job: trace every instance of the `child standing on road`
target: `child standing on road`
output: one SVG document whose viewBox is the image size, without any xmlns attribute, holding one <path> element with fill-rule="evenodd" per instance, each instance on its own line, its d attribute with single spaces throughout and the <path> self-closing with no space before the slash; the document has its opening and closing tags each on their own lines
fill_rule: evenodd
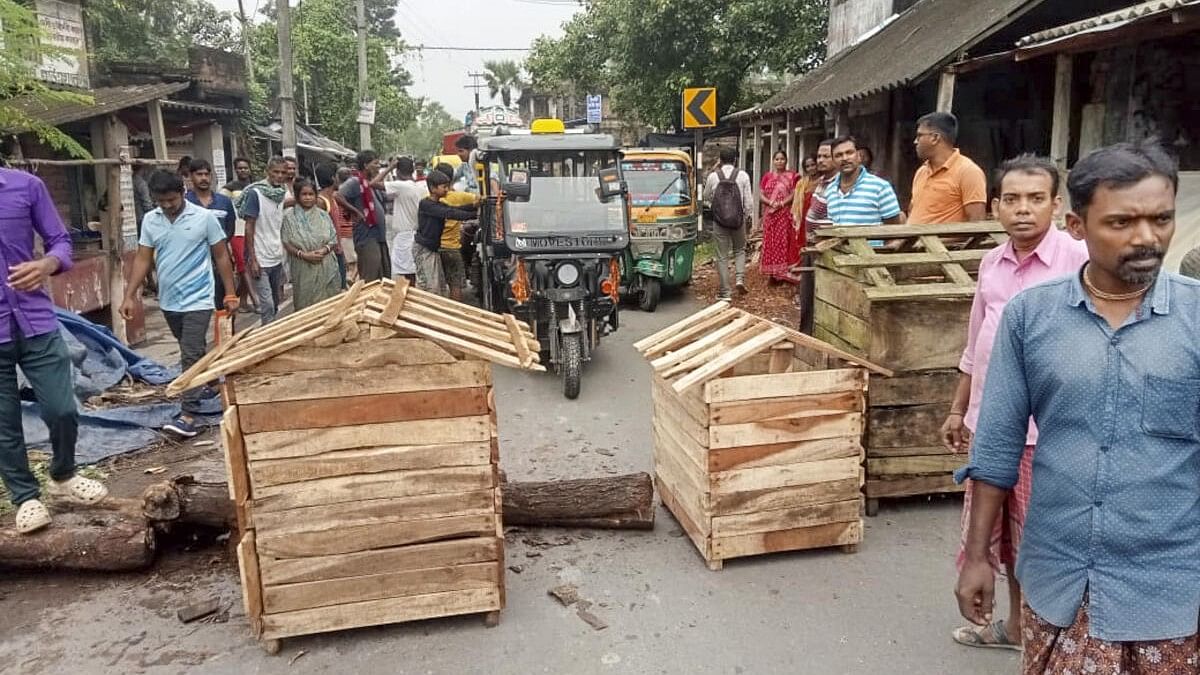
<svg viewBox="0 0 1200 675">
<path fill-rule="evenodd" d="M 444 294 L 445 273 L 440 252 L 442 235 L 445 229 L 447 219 L 466 220 L 476 218 L 477 208 L 455 208 L 440 202 L 449 192 L 451 181 L 450 176 L 438 170 L 433 170 L 426 180 L 429 196 L 421 200 L 418 207 L 418 222 L 413 249 L 417 270 L 417 284 L 420 289 L 439 294 Z"/>
</svg>

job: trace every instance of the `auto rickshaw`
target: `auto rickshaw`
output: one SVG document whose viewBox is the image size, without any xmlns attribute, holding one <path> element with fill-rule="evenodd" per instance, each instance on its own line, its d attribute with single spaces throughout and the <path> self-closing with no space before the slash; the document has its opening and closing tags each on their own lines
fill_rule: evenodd
<svg viewBox="0 0 1200 675">
<path fill-rule="evenodd" d="M 510 313 L 533 326 L 545 356 L 561 376 L 564 395 L 573 400 L 580 392 L 583 362 L 589 361 L 601 337 L 619 327 L 620 256 L 628 244 L 628 206 L 620 174 L 618 145 L 610 135 L 566 132 L 560 120 L 535 120 L 528 134 L 500 133 L 480 140 L 478 170 L 483 198 L 475 244 L 480 266 L 480 299 L 485 308 L 500 313 Z"/>
<path fill-rule="evenodd" d="M 664 289 L 686 285 L 692 276 L 695 245 L 698 229 L 698 210 L 692 160 L 688 153 L 674 149 L 631 149 L 625 151 L 621 164 L 622 174 L 628 186 L 631 209 L 630 245 L 622 259 L 622 283 L 625 296 L 636 297 L 641 310 L 651 312 L 655 310 Z"/>
</svg>

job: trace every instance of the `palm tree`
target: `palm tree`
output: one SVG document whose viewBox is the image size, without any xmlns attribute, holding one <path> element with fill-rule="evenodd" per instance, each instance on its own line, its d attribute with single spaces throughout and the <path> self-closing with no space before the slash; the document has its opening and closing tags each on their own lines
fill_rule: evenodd
<svg viewBox="0 0 1200 675">
<path fill-rule="evenodd" d="M 518 92 L 525 86 L 522 78 L 520 65 L 511 59 L 501 61 L 484 61 L 484 79 L 487 84 L 491 98 L 495 99 L 498 94 L 506 108 L 511 106 L 514 92 Z"/>
</svg>

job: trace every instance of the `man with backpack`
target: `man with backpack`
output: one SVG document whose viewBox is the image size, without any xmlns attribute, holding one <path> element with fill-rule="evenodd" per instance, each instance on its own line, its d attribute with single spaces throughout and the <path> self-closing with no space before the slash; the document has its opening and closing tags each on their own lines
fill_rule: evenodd
<svg viewBox="0 0 1200 675">
<path fill-rule="evenodd" d="M 716 262 L 720 286 L 719 299 L 729 300 L 732 296 L 729 281 L 729 260 L 732 253 L 735 261 L 735 285 L 740 295 L 748 292 L 744 281 L 746 261 L 746 227 L 752 215 L 755 201 L 749 175 L 736 167 L 737 151 L 734 147 L 723 147 L 720 152 L 720 161 L 716 170 L 707 177 L 703 196 L 710 203 L 714 222 L 712 233 L 716 248 Z"/>
</svg>

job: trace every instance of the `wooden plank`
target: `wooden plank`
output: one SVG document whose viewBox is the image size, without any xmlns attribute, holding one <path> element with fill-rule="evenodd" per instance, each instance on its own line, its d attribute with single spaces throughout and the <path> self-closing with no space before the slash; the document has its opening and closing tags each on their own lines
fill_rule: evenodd
<svg viewBox="0 0 1200 675">
<path fill-rule="evenodd" d="M 657 372 L 662 377 L 669 380 L 674 377 L 702 367 L 716 359 L 726 354 L 735 347 L 745 343 L 767 331 L 772 324 L 764 321 L 750 322 L 741 330 L 734 333 L 718 343 L 706 345 L 704 350 L 693 354 L 683 361 Z"/>
<path fill-rule="evenodd" d="M 263 583 L 269 586 L 384 573 L 400 570 L 417 569 L 503 560 L 499 555 L 499 540 L 494 537 L 449 540 L 432 543 L 320 557 L 281 559 L 266 557 L 261 558 L 261 570 Z"/>
<path fill-rule="evenodd" d="M 869 259 L 855 254 L 838 254 L 833 256 L 833 263 L 839 267 L 851 269 L 884 265 L 904 265 L 938 263 L 947 261 L 958 262 L 966 262 L 979 261 L 986 255 L 989 249 L 967 249 L 961 250 L 947 251 L 943 254 L 938 254 L 926 252 L 918 253 L 893 253 L 877 254 Z"/>
<path fill-rule="evenodd" d="M 396 281 L 390 294 L 386 305 L 383 310 L 381 317 L 381 323 L 388 325 L 392 324 L 400 315 L 404 308 L 410 283 L 402 277 Z"/>
<path fill-rule="evenodd" d="M 951 113 L 953 108 L 956 79 L 956 71 L 948 67 L 942 70 L 939 80 L 937 95 L 936 110 L 940 112 Z"/>
<path fill-rule="evenodd" d="M 436 309 L 441 312 L 449 314 L 455 314 L 468 318 L 475 318 L 492 324 L 503 325 L 503 320 L 500 315 L 426 291 L 410 286 L 409 293 L 409 298 L 419 304 Z M 386 279 L 382 283 L 383 289 L 388 290 L 395 284 L 394 280 Z M 528 324 L 521 322 L 522 330 L 532 335 Z"/>
<path fill-rule="evenodd" d="M 866 292 L 867 298 L 873 302 L 885 302 L 903 300 L 951 298 L 973 298 L 975 291 L 975 284 L 933 283 L 931 284 L 918 284 L 888 287 L 867 287 Z"/>
<path fill-rule="evenodd" d="M 670 420 L 659 415 L 655 417 L 652 426 L 652 439 L 656 434 L 662 436 L 662 443 L 669 443 L 673 451 L 686 458 L 688 468 L 696 470 L 696 475 L 700 476 L 698 485 L 707 487 L 707 477 L 708 451 L 704 446 L 682 431 Z"/>
<path fill-rule="evenodd" d="M 809 485 L 860 477 L 862 469 L 858 456 L 798 464 L 734 470 L 712 474 L 712 482 L 714 486 L 714 494 L 719 495 L 803 485 Z"/>
<path fill-rule="evenodd" d="M 950 408 L 945 404 L 935 403 L 926 405 L 889 408 L 869 408 L 867 415 L 867 442 L 868 448 L 935 446 L 941 443 L 940 429 Z"/>
<path fill-rule="evenodd" d="M 859 517 L 861 508 L 861 496 L 855 495 L 850 499 L 830 503 L 800 506 L 789 508 L 725 516 L 714 516 L 712 523 L 712 535 L 714 539 L 723 537 L 788 530 L 827 524 L 852 521 Z"/>
<path fill-rule="evenodd" d="M 485 415 L 437 420 L 416 420 L 323 429 L 306 429 L 249 434 L 244 436 L 246 448 L 251 461 L 309 456 L 340 450 L 375 447 L 381 442 L 392 441 L 398 445 L 407 445 L 419 443 L 432 445 L 486 441 L 490 438 L 490 418 Z"/>
<path fill-rule="evenodd" d="M 901 479 L 867 480 L 865 488 L 865 493 L 868 498 L 886 498 L 944 493 L 962 492 L 965 486 L 955 484 L 951 474 L 911 477 Z"/>
<path fill-rule="evenodd" d="M 671 351 L 682 347 L 740 316 L 739 312 L 729 307 L 725 307 L 721 313 L 704 317 L 701 321 L 692 324 L 683 330 L 655 344 L 642 352 L 647 359 L 652 359 Z"/>
<path fill-rule="evenodd" d="M 462 361 L 458 362 L 408 366 L 388 365 L 366 370 L 340 369 L 312 370 L 290 373 L 273 373 L 236 376 L 239 402 L 243 404 L 274 403 L 281 401 L 323 399 L 380 394 L 471 388 L 491 386 L 491 371 L 487 364 L 479 361 Z"/>
<path fill-rule="evenodd" d="M 871 375 L 868 386 L 868 402 L 871 407 L 901 406 L 942 403 L 948 406 L 954 395 L 960 375 L 958 369 L 941 369 L 939 370 L 898 373 L 890 378 Z"/>
<path fill-rule="evenodd" d="M 871 448 L 868 452 L 866 457 L 870 458 L 926 456 L 931 455 L 946 455 L 959 454 L 947 449 L 943 446 L 939 445 L 937 446 L 923 446 L 892 448 Z M 967 455 L 962 453 L 964 457 Z"/>
<path fill-rule="evenodd" d="M 708 407 L 699 401 L 698 390 L 690 390 L 681 394 L 674 391 L 669 384 L 655 376 L 651 386 L 652 402 L 655 408 L 662 406 L 670 409 L 670 413 L 683 417 L 689 430 L 696 438 L 698 443 L 706 442 L 707 432 L 703 430 L 709 425 Z"/>
<path fill-rule="evenodd" d="M 476 515 L 494 512 L 493 489 L 486 488 L 465 492 L 439 493 L 397 498 L 373 499 L 276 511 L 256 512 L 256 527 L 260 534 L 282 535 L 292 533 L 320 531 L 375 524 L 401 522 L 461 515 Z"/>
<path fill-rule="evenodd" d="M 671 426 L 674 432 L 686 437 L 699 448 L 706 449 L 709 437 L 707 429 L 685 411 L 680 404 L 670 400 L 664 395 L 653 391 L 652 396 L 655 408 L 655 421 L 666 426 Z M 704 462 L 698 462 L 701 466 Z"/>
<path fill-rule="evenodd" d="M 833 227 L 822 228 L 817 232 L 820 238 L 891 239 L 914 237 L 926 235 L 956 235 L 985 234 L 1004 230 L 998 221 L 983 221 L 979 222 L 942 224 L 923 224 Z"/>
<path fill-rule="evenodd" d="M 239 566 L 239 572 L 243 596 L 243 605 L 253 633 L 257 636 L 262 631 L 261 620 L 264 610 L 262 592 L 262 582 L 260 574 L 259 561 L 256 545 L 256 536 L 254 530 L 248 530 L 243 535 L 237 546 L 237 554 Z"/>
<path fill-rule="evenodd" d="M 441 419 L 488 414 L 487 397 L 490 388 L 481 386 L 469 388 L 417 391 L 303 400 L 289 400 L 240 406 L 243 433 L 253 433 L 301 429 L 314 429 L 427 419 Z"/>
<path fill-rule="evenodd" d="M 694 509 L 695 518 L 699 522 L 704 520 L 709 512 L 710 498 L 710 474 L 686 457 L 673 441 L 660 432 L 654 432 L 654 459 L 656 471 L 674 485 L 677 496 L 684 500 L 687 506 Z"/>
<path fill-rule="evenodd" d="M 713 404 L 711 408 L 711 425 L 724 425 L 833 414 L 840 412 L 864 412 L 864 396 L 861 391 L 845 391 L 799 397 L 787 397 Z"/>
<path fill-rule="evenodd" d="M 835 414 L 788 418 L 729 425 L 714 425 L 709 427 L 709 442 L 706 446 L 711 450 L 733 447 L 803 441 L 846 436 L 857 436 L 862 434 L 863 415 L 859 413 L 839 413 Z"/>
<path fill-rule="evenodd" d="M 265 615 L 263 639 L 275 639 L 355 628 L 500 610 L 499 590 L 495 588 L 465 590 L 368 601 L 274 614 Z"/>
<path fill-rule="evenodd" d="M 749 468 L 788 465 L 848 457 L 861 457 L 864 451 L 857 436 L 841 437 L 799 442 L 737 447 L 713 450 L 708 453 L 708 471 L 712 473 Z"/>
<path fill-rule="evenodd" d="M 793 366 L 793 359 L 796 349 L 796 345 L 789 343 L 785 344 L 776 344 L 771 348 L 770 359 L 768 366 L 768 374 L 782 374 L 790 371 Z"/>
<path fill-rule="evenodd" d="M 940 473 L 952 473 L 967 463 L 967 454 L 962 454 L 950 454 L 879 458 L 868 458 L 867 463 L 867 473 L 870 478 L 875 479 L 895 475 L 910 475 Z"/>
<path fill-rule="evenodd" d="M 1071 132 L 1074 56 L 1068 53 L 1060 53 L 1056 55 L 1055 70 L 1055 77 L 1050 140 L 1050 157 L 1061 173 L 1066 174 L 1068 167 L 1069 151 Z"/>
<path fill-rule="evenodd" d="M 964 298 L 960 300 L 939 299 L 897 303 L 884 303 L 873 310 L 871 325 L 872 332 L 869 358 L 898 372 L 957 368 L 965 345 L 971 302 Z"/>
<path fill-rule="evenodd" d="M 324 321 L 323 326 L 328 332 L 337 327 L 345 318 L 358 299 L 362 291 L 365 284 L 364 280 L 360 278 L 340 298 Z"/>
<path fill-rule="evenodd" d="M 402 470 L 422 470 L 462 466 L 480 466 L 490 464 L 491 444 L 487 440 L 468 443 L 415 446 L 388 446 L 331 452 L 310 456 L 277 460 L 256 461 L 249 466 L 254 488 L 271 487 L 277 485 L 332 477 Z"/>
<path fill-rule="evenodd" d="M 854 353 L 823 341 L 812 336 L 806 335 L 789 329 L 786 333 L 786 339 L 800 347 L 809 348 L 830 356 L 864 368 L 874 373 L 889 376 L 894 374 L 890 368 L 879 365 L 879 362 L 865 359 Z"/>
<path fill-rule="evenodd" d="M 239 407 L 235 405 L 227 408 L 224 412 L 220 426 L 222 446 L 225 456 L 230 498 L 237 503 L 243 503 L 251 497 L 251 488 L 247 469 L 248 461 L 242 433 L 239 422 Z"/>
<path fill-rule="evenodd" d="M 503 316 L 511 337 L 512 341 L 516 348 L 518 357 L 524 367 L 529 367 L 534 361 L 534 355 L 531 353 L 515 317 L 509 313 L 505 313 Z"/>
<path fill-rule="evenodd" d="M 861 493 L 860 481 L 858 476 L 834 481 L 779 488 L 771 488 L 717 495 L 714 497 L 712 511 L 714 515 L 730 515 L 800 507 L 858 498 Z"/>
<path fill-rule="evenodd" d="M 711 305 L 634 343 L 633 347 L 644 354 L 649 350 L 656 349 L 659 343 L 680 333 L 709 318 L 720 314 L 731 307 L 731 303 L 727 301 L 719 301 Z"/>
<path fill-rule="evenodd" d="M 700 354 L 741 331 L 751 323 L 751 317 L 745 316 L 739 316 L 729 323 L 706 334 L 696 340 L 655 359 L 650 362 L 651 368 L 660 373 L 673 366 Z"/>
<path fill-rule="evenodd" d="M 429 568 L 300 583 L 264 588 L 264 605 L 267 612 L 277 613 L 367 601 L 473 589 L 497 588 L 501 582 L 501 573 L 493 562 Z"/>
<path fill-rule="evenodd" d="M 773 327 L 768 330 L 725 352 L 705 365 L 674 382 L 673 387 L 677 392 L 682 392 L 713 377 L 784 338 L 788 334 L 781 328 Z"/>
<path fill-rule="evenodd" d="M 492 466 L 454 467 L 443 469 L 397 471 L 322 479 L 265 489 L 270 493 L 254 499 L 253 506 L 258 511 L 281 511 L 305 507 L 432 494 L 463 493 L 495 487 L 496 477 Z"/>
<path fill-rule="evenodd" d="M 419 338 L 396 338 L 383 340 L 378 339 L 361 342 L 352 349 L 337 349 L 302 346 L 246 369 L 246 374 L 293 373 L 299 371 L 324 370 L 371 370 L 384 366 L 409 366 L 453 363 L 458 361 L 444 349 L 432 341 Z"/>
<path fill-rule="evenodd" d="M 240 340 L 253 329 L 247 328 L 234 335 L 229 339 L 222 342 L 203 356 L 189 368 L 177 377 L 176 381 L 191 383 L 197 376 L 205 371 L 214 362 L 221 358 L 238 344 Z M 180 392 L 184 391 L 181 385 Z"/>
<path fill-rule="evenodd" d="M 843 343 L 852 346 L 851 352 L 864 357 L 869 353 L 871 333 L 870 324 L 821 300 L 814 302 L 813 315 L 814 323 L 821 326 L 839 337 Z"/>
<path fill-rule="evenodd" d="M 711 405 L 733 402 L 827 394 L 846 391 L 861 391 L 866 388 L 867 376 L 865 371 L 855 368 L 845 369 L 725 378 L 712 381 L 706 384 L 704 400 Z"/>
<path fill-rule="evenodd" d="M 717 559 L 724 559 L 778 552 L 859 544 L 862 540 L 862 523 L 860 518 L 850 522 L 830 524 L 790 530 L 712 539 L 713 556 Z"/>
<path fill-rule="evenodd" d="M 470 340 L 470 336 L 460 337 L 447 330 L 430 328 L 410 321 L 402 319 L 396 321 L 392 326 L 397 329 L 415 335 L 431 339 L 467 354 L 496 363 L 516 368 L 524 368 L 515 355 L 482 346 Z M 370 320 L 378 320 L 378 313 L 368 309 L 363 314 Z M 545 371 L 544 367 L 538 363 L 523 369 L 538 371 Z"/>
<path fill-rule="evenodd" d="M 844 341 L 840 336 L 828 329 L 818 323 L 814 325 L 813 336 L 817 339 L 849 352 L 856 351 L 856 347 Z"/>
<path fill-rule="evenodd" d="M 268 532 L 259 532 L 257 546 L 261 554 L 277 558 L 296 558 L 342 554 L 414 544 L 428 543 L 442 540 L 484 536 L 494 536 L 497 514 L 489 513 L 462 515 L 388 523 L 379 523 L 312 532 L 275 534 Z"/>
<path fill-rule="evenodd" d="M 870 317 L 871 305 L 865 294 L 866 287 L 854 278 L 823 267 L 818 267 L 814 272 L 814 281 L 815 285 L 814 294 L 816 299 L 865 320 Z"/>
<path fill-rule="evenodd" d="M 962 266 L 956 262 L 946 262 L 941 266 L 947 280 L 953 283 L 963 285 L 973 285 L 974 281 Z M 938 236 L 929 235 L 918 238 L 927 251 L 946 260 L 950 260 L 950 252 Z"/>
<path fill-rule="evenodd" d="M 494 324 L 478 319 L 466 319 L 442 313 L 412 302 L 398 318 L 402 318 L 406 321 L 422 325 L 436 331 L 440 331 L 476 342 L 502 352 L 517 355 L 517 350 L 513 338 L 506 326 L 502 324 L 498 327 Z M 383 305 L 368 302 L 367 311 L 382 311 L 386 309 Z M 398 319 L 384 321 L 385 316 L 381 313 L 379 319 L 380 324 L 393 327 Z M 518 341 L 525 342 L 526 338 L 522 335 Z"/>
<path fill-rule="evenodd" d="M 701 526 L 683 506 L 680 500 L 675 494 L 674 487 L 660 476 L 656 475 L 656 489 L 663 503 L 691 540 L 702 556 L 708 559 L 710 555 L 709 539 L 706 533 L 706 529 L 702 530 Z"/>
</svg>

